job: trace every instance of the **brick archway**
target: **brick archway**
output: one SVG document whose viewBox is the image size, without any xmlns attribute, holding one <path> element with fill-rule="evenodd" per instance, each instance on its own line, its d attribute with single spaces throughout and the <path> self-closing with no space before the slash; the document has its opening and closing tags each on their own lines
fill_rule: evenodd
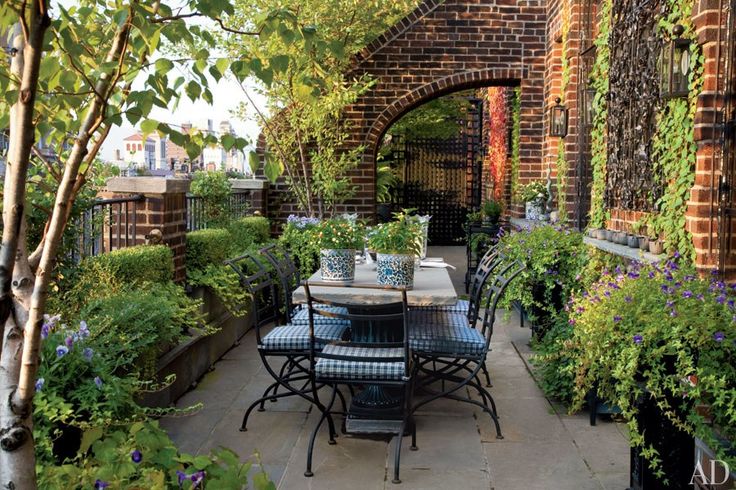
<svg viewBox="0 0 736 490">
<path fill-rule="evenodd" d="M 464 89 L 496 85 L 521 86 L 521 159 L 518 178 L 522 182 L 542 177 L 545 57 L 546 37 L 546 4 L 541 0 L 427 0 L 413 12 L 369 45 L 356 58 L 350 75 L 357 77 L 368 75 L 376 80 L 376 85 L 345 111 L 351 134 L 347 144 L 366 148 L 353 180 L 359 189 L 356 198 L 346 204 L 345 210 L 371 216 L 375 213 L 375 152 L 382 136 L 395 121 L 411 109 L 440 96 Z"/>
</svg>

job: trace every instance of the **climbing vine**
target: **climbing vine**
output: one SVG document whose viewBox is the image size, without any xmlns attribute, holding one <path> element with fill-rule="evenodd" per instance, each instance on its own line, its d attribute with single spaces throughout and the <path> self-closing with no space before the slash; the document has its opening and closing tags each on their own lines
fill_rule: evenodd
<svg viewBox="0 0 736 490">
<path fill-rule="evenodd" d="M 564 139 L 560 138 L 558 144 L 556 162 L 556 179 L 558 210 L 558 217 L 561 222 L 567 222 L 566 198 L 567 194 L 568 174 L 569 168 L 566 155 Z M 569 1 L 565 1 L 563 5 L 563 10 L 561 31 L 562 41 L 560 98 L 563 105 L 566 101 L 566 91 L 570 81 L 570 65 L 568 57 L 569 24 L 570 20 Z"/>
<path fill-rule="evenodd" d="M 521 87 L 515 87 L 512 102 L 512 139 L 511 143 L 512 147 L 511 166 L 511 195 L 516 196 L 518 188 L 518 183 L 520 159 L 520 127 L 521 105 Z"/>
<path fill-rule="evenodd" d="M 591 193 L 590 226 L 596 228 L 603 228 L 608 218 L 608 214 L 605 209 L 603 199 L 605 188 L 607 158 L 606 135 L 607 107 L 607 97 L 609 86 L 610 50 L 608 44 L 611 26 L 611 18 L 612 0 L 603 0 L 600 5 L 600 15 L 599 32 L 594 42 L 596 47 L 596 57 L 590 74 L 591 84 L 595 92 L 593 103 L 593 116 L 591 136 L 591 150 L 592 182 Z"/>
<path fill-rule="evenodd" d="M 490 175 L 492 179 L 492 197 L 497 201 L 501 201 L 503 197 L 504 183 L 504 175 L 507 162 L 507 133 L 506 135 L 507 115 L 506 90 L 505 87 L 491 87 L 487 89 L 487 95 L 489 115 L 489 136 L 487 162 Z"/>
<path fill-rule="evenodd" d="M 702 88 L 703 56 L 697 42 L 691 42 L 690 47 L 691 66 L 688 97 L 669 100 L 657 116 L 657 130 L 653 141 L 654 171 L 665 191 L 655 204 L 659 212 L 654 218 L 655 227 L 665 235 L 665 248 L 670 254 L 676 251 L 694 261 L 695 255 L 691 233 L 686 229 L 686 215 L 688 198 L 695 181 L 695 169 L 697 146 L 694 139 L 694 120 L 697 98 Z M 674 26 L 678 24 L 685 26 L 683 37 L 694 39 L 694 34 L 691 19 L 693 0 L 668 0 L 668 14 L 660 19 L 658 26 L 663 37 L 668 39 Z"/>
</svg>

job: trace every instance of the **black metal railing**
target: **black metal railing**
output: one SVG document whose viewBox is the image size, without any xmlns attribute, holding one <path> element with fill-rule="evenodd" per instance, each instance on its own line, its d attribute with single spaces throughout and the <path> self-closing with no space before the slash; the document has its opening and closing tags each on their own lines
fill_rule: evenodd
<svg viewBox="0 0 736 490">
<path fill-rule="evenodd" d="M 187 231 L 194 231 L 207 228 L 207 218 L 204 203 L 200 196 L 186 195 L 186 219 Z M 227 207 L 230 218 L 235 219 L 243 217 L 247 215 L 252 207 L 252 198 L 253 196 L 251 191 L 246 190 L 233 193 L 228 197 Z"/>
<path fill-rule="evenodd" d="M 96 200 L 92 206 L 83 213 L 76 225 L 79 229 L 79 235 L 72 250 L 72 257 L 78 260 L 84 257 L 99 255 L 114 250 L 130 247 L 136 245 L 138 204 L 144 200 L 142 194 L 130 197 Z"/>
</svg>

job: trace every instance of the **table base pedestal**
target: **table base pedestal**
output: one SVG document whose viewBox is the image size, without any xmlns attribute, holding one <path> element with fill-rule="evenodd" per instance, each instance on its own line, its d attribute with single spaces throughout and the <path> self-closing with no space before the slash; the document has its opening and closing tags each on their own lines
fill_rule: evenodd
<svg viewBox="0 0 736 490">
<path fill-rule="evenodd" d="M 386 387 L 379 385 L 367 385 L 363 390 L 355 395 L 351 402 L 349 410 L 349 416 L 355 418 L 386 419 L 402 418 L 403 390 L 396 388 Z"/>
</svg>

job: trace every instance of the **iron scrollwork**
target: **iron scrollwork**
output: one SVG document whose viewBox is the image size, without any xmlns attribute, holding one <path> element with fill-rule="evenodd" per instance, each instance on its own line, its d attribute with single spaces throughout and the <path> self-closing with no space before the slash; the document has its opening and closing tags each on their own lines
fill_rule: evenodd
<svg viewBox="0 0 736 490">
<path fill-rule="evenodd" d="M 660 104 L 658 69 L 657 63 L 662 46 L 662 42 L 657 33 L 657 19 L 665 13 L 666 3 L 662 0 L 621 0 L 613 2 L 612 23 L 609 41 L 610 57 L 608 107 L 607 135 L 608 156 L 605 198 L 606 207 L 630 210 L 651 211 L 662 192 L 660 180 L 654 175 L 652 157 L 652 139 L 656 131 L 656 117 Z"/>
</svg>

